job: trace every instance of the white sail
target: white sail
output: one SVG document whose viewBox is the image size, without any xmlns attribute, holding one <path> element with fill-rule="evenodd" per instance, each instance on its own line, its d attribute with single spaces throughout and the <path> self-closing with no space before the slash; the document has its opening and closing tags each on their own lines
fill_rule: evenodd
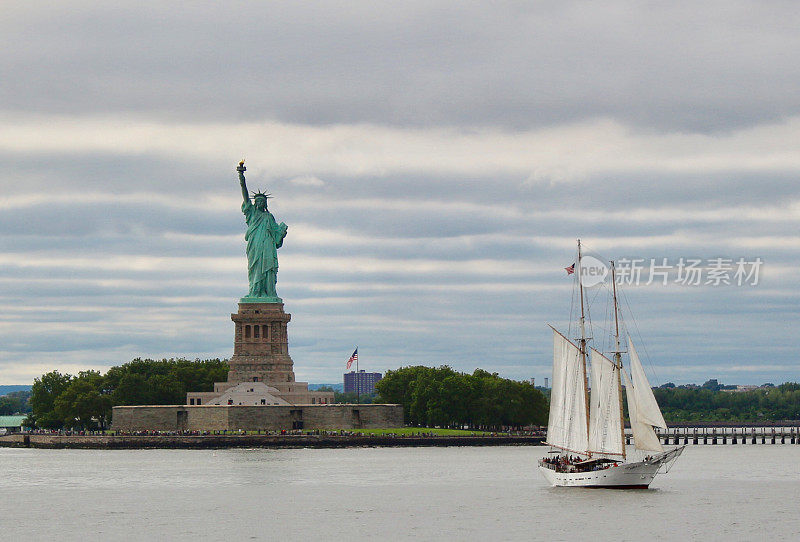
<svg viewBox="0 0 800 542">
<path fill-rule="evenodd" d="M 635 448 L 639 450 L 662 452 L 664 451 L 659 439 L 655 433 L 652 425 L 642 421 L 639 413 L 640 409 L 638 404 L 636 390 L 630 379 L 625 371 L 622 372 L 625 381 L 628 410 L 634 441 Z"/>
<path fill-rule="evenodd" d="M 614 362 L 604 356 L 592 347 L 591 352 L 591 385 L 590 408 L 589 449 L 592 453 L 614 455 L 624 455 L 624 445 L 621 434 L 621 421 L 620 398 L 618 384 L 618 369 Z"/>
<path fill-rule="evenodd" d="M 640 420 L 644 423 L 664 429 L 668 428 L 652 391 L 651 387 L 636 351 L 630 337 L 628 337 L 628 342 L 630 361 L 630 369 L 636 394 L 637 404 L 637 412 Z"/>
<path fill-rule="evenodd" d="M 583 453 L 588 449 L 588 438 L 585 397 L 585 374 L 579 348 L 554 329 L 553 371 L 547 441 L 550 445 L 574 452 Z"/>
</svg>

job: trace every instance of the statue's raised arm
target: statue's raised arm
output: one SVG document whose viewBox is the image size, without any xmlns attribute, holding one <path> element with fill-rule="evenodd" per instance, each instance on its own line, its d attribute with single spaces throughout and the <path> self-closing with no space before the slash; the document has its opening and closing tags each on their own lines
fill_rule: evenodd
<svg viewBox="0 0 800 542">
<path fill-rule="evenodd" d="M 244 202 L 249 202 L 249 197 L 245 179 L 244 175 L 244 171 L 246 171 L 246 167 L 244 165 L 244 160 L 242 160 L 236 169 L 239 175 L 240 184 L 242 192 Z"/>
</svg>

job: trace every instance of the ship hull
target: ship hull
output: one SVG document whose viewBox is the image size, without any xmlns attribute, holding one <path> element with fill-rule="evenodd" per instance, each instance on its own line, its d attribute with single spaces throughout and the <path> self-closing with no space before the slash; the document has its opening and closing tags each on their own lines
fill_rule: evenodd
<svg viewBox="0 0 800 542">
<path fill-rule="evenodd" d="M 609 488 L 618 489 L 647 489 L 657 474 L 661 463 L 652 463 L 639 462 L 635 463 L 624 463 L 601 470 L 585 472 L 559 472 L 544 466 L 539 467 L 541 472 L 552 486 L 563 487 Z"/>
<path fill-rule="evenodd" d="M 685 446 L 681 446 L 662 453 L 646 461 L 628 463 L 624 463 L 601 470 L 584 472 L 558 472 L 540 462 L 539 469 L 552 486 L 569 487 L 628 489 L 647 489 L 657 474 L 661 466 L 676 460 L 684 452 Z"/>
</svg>

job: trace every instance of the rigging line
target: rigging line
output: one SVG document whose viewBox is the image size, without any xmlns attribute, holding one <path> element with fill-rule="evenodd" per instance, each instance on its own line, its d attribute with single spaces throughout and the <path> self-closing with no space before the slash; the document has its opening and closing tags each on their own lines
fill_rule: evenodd
<svg viewBox="0 0 800 542">
<path fill-rule="evenodd" d="M 575 277 L 572 277 L 572 293 L 569 297 L 569 322 L 567 325 L 567 337 L 572 337 L 572 321 L 575 316 Z M 577 253 L 574 260 L 577 262 Z M 580 273 L 580 270 L 577 271 Z"/>
<path fill-rule="evenodd" d="M 638 325 L 636 318 L 634 317 L 628 301 L 627 296 L 623 290 L 622 292 L 625 303 L 628 308 L 628 312 L 630 316 L 633 321 L 639 341 L 639 344 L 641 344 L 645 354 L 651 373 L 654 378 L 654 382 L 660 383 L 661 381 L 650 358 L 647 348 L 640 331 Z"/>
<path fill-rule="evenodd" d="M 606 293 L 605 297 L 606 303 L 604 313 L 603 327 L 601 327 L 603 334 L 603 340 L 596 342 L 597 345 L 602 347 L 606 352 L 612 350 L 609 346 L 611 343 L 610 329 L 611 329 L 610 309 L 609 307 L 611 296 L 609 295 L 608 286 L 603 282 L 600 290 L 597 295 L 599 296 L 602 290 Z"/>
<path fill-rule="evenodd" d="M 577 281 L 573 280 L 572 289 L 570 309 L 569 318 L 569 322 L 567 332 L 567 336 L 572 336 L 572 324 L 574 316 L 575 296 L 576 282 Z"/>
<path fill-rule="evenodd" d="M 587 299 L 587 305 L 586 310 L 587 314 L 587 318 L 589 322 L 590 336 L 593 340 L 593 344 L 602 346 L 602 341 L 597 341 L 594 331 L 595 324 L 591 318 L 590 313 L 591 306 L 595 303 L 598 297 L 605 286 L 604 283 L 597 291 L 592 299 L 590 300 Z M 598 325 L 599 328 L 604 331 L 603 327 Z"/>
<path fill-rule="evenodd" d="M 594 304 L 595 300 L 602 290 L 607 288 L 605 282 L 602 282 L 591 302 L 587 297 L 587 306 L 586 310 L 587 314 L 587 319 L 589 322 L 591 336 L 597 345 L 598 341 L 594 337 L 594 326 L 589 313 L 591 304 Z M 581 240 L 581 246 L 584 250 L 583 251 L 584 255 L 589 255 L 594 258 L 597 258 L 601 261 L 608 261 L 603 255 L 591 248 L 592 247 Z M 601 340 L 599 344 L 603 344 Z"/>
<path fill-rule="evenodd" d="M 589 303 L 590 305 L 594 303 L 601 292 L 605 287 L 606 286 L 602 286 L 602 287 L 597 289 L 597 291 L 592 299 Z"/>
<path fill-rule="evenodd" d="M 587 296 L 586 313 L 587 317 L 586 318 L 588 321 L 590 330 L 590 336 L 596 344 L 594 332 L 594 325 L 590 314 L 591 306 L 595 303 L 598 296 L 601 290 L 599 287 L 593 298 L 590 301 Z"/>
<path fill-rule="evenodd" d="M 629 334 L 626 322 L 623 311 L 621 305 L 617 313 L 619 320 L 620 337 L 627 337 Z M 625 347 L 621 342 L 620 347 L 625 349 L 619 354 L 622 355 L 622 353 L 628 354 L 628 364 L 624 367 L 628 368 L 631 366 L 629 353 L 626 345 Z M 622 295 L 622 291 L 618 289 L 618 299 Z M 624 368 L 622 374 L 626 374 Z M 630 373 L 630 370 L 627 371 Z M 627 345 L 627 341 L 625 344 Z M 631 377 L 632 379 L 632 372 Z"/>
<path fill-rule="evenodd" d="M 610 296 L 606 295 L 606 306 L 604 320 L 606 331 L 610 328 Z M 604 333 L 607 342 L 606 344 L 607 348 L 611 343 L 611 338 L 608 333 Z"/>
<path fill-rule="evenodd" d="M 605 344 L 604 340 L 597 340 L 596 338 L 594 345 L 595 348 L 602 353 L 607 353 L 612 351 L 612 348 L 605 348 L 606 344 Z M 596 324 L 600 334 L 597 336 L 607 337 L 611 332 L 607 327 Z"/>
<path fill-rule="evenodd" d="M 567 336 L 569 337 L 573 336 L 572 331 L 573 326 L 573 322 L 576 318 L 575 314 L 576 308 L 576 299 L 579 294 L 576 293 L 576 289 L 578 289 L 577 281 L 580 274 L 580 268 L 574 274 L 572 282 L 572 292 L 570 300 L 571 302 L 570 307 L 569 320 L 567 332 Z M 577 248 L 574 254 L 574 260 L 577 264 L 578 260 L 577 253 Z"/>
</svg>

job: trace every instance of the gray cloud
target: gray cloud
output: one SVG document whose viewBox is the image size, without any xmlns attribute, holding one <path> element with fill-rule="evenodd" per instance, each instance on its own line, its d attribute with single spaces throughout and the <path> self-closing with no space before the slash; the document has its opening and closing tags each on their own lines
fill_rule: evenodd
<svg viewBox="0 0 800 542">
<path fill-rule="evenodd" d="M 334 382 L 356 343 L 369 367 L 385 369 L 408 363 L 447 364 L 468 372 L 479 366 L 519 379 L 550 374 L 551 337 L 546 322 L 567 326 L 571 285 L 562 268 L 573 261 L 576 236 L 602 258 L 761 257 L 766 262 L 759 287 L 636 287 L 627 292 L 659 380 L 749 382 L 794 379 L 795 351 L 786 340 L 798 318 L 800 279 L 796 273 L 800 211 L 799 163 L 792 142 L 798 135 L 798 66 L 788 60 L 798 45 L 794 5 L 737 3 L 651 5 L 568 3 L 546 8 L 511 5 L 488 7 L 425 3 L 392 6 L 242 3 L 177 9 L 169 5 L 12 6 L 0 24 L 1 112 L 0 167 L 0 382 L 25 382 L 47 370 L 110 366 L 138 356 L 226 357 L 231 353 L 231 313 L 246 287 L 244 228 L 234 164 L 244 155 L 248 160 L 248 185 L 272 190 L 271 210 L 291 227 L 281 257 L 279 290 L 293 316 L 290 333 L 299 378 Z M 606 300 L 601 294 L 592 310 L 599 337 Z"/>
<path fill-rule="evenodd" d="M 778 120 L 799 113 L 798 64 L 791 59 L 800 45 L 796 30 L 800 17 L 791 2 L 772 2 L 767 10 L 759 3 L 741 2 L 652 4 L 563 2 L 555 6 L 512 4 L 491 7 L 458 3 L 408 2 L 388 8 L 365 2 L 343 7 L 335 3 L 302 4 L 242 2 L 176 8 L 158 3 L 137 4 L 137 8 L 73 3 L 69 7 L 17 5 L 5 10 L 0 71 L 6 74 L 0 100 L 7 109 L 29 112 L 70 113 L 141 113 L 162 118 L 268 119 L 315 124 L 366 122 L 399 125 L 496 125 L 518 128 L 598 117 L 611 117 L 652 129 L 714 131 Z"/>
</svg>

